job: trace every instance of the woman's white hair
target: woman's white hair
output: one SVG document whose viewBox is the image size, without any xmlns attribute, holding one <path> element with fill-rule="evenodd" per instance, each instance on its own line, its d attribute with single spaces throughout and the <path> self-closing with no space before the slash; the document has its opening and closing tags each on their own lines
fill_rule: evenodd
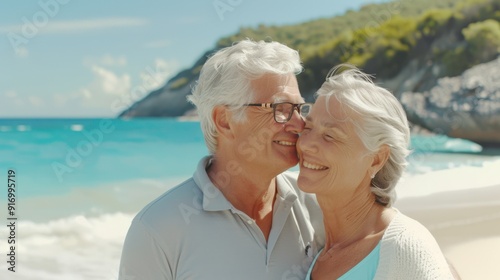
<svg viewBox="0 0 500 280">
<path fill-rule="evenodd" d="M 259 78 L 266 74 L 271 74 L 281 76 L 296 75 L 300 73 L 302 69 L 298 52 L 278 42 L 266 42 L 262 41 L 256 42 L 247 39 L 218 51 L 209 58 L 203 66 L 197 83 L 188 99 L 196 106 L 205 140 L 209 151 L 214 155 L 217 145 L 217 132 L 212 117 L 212 112 L 217 105 L 228 105 L 236 115 L 237 120 L 244 121 L 246 114 L 241 109 L 244 105 L 253 101 L 253 90 L 251 86 L 251 81 Z"/>
<path fill-rule="evenodd" d="M 395 187 L 407 165 L 406 158 L 410 152 L 408 148 L 410 139 L 410 132 L 406 114 L 398 100 L 389 91 L 374 84 L 369 76 L 352 65 L 342 64 L 332 69 L 329 73 L 325 82 L 317 92 L 317 96 L 325 96 L 327 100 L 331 97 L 335 97 L 340 103 L 355 112 L 359 117 L 350 119 L 354 125 L 355 130 L 365 147 L 371 152 L 377 152 L 384 144 L 390 148 L 390 155 L 387 162 L 371 181 L 371 191 L 375 194 L 377 202 L 390 207 L 396 198 Z M 348 70 L 341 71 L 344 67 Z"/>
</svg>

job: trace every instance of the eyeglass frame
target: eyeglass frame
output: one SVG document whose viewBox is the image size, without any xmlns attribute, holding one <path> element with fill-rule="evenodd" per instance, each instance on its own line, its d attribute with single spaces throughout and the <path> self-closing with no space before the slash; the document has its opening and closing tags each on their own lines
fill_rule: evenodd
<svg viewBox="0 0 500 280">
<path fill-rule="evenodd" d="M 301 107 L 304 105 L 312 106 L 312 104 L 307 102 L 303 103 L 298 103 L 298 104 L 290 102 L 278 102 L 276 103 L 254 103 L 244 104 L 243 106 L 251 107 L 272 108 L 273 110 L 273 117 L 276 123 L 284 124 L 286 123 L 292 118 L 294 111 L 297 111 L 301 117 Z M 290 104 L 293 106 L 286 120 L 284 121 L 278 121 L 276 118 L 276 107 L 281 104 Z"/>
</svg>

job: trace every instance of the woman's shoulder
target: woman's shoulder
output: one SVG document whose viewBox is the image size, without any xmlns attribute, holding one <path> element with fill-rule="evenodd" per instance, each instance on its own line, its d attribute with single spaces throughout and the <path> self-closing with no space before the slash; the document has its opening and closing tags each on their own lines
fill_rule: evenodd
<svg viewBox="0 0 500 280">
<path fill-rule="evenodd" d="M 397 272 L 399 277 L 415 277 L 413 279 L 448 279 L 449 273 L 449 268 L 446 260 L 436 240 L 427 228 L 417 221 L 399 212 L 393 219 L 386 230 L 381 241 L 381 245 L 379 269 L 383 271 L 388 271 Z M 426 275 L 430 273 L 434 275 Z"/>
<path fill-rule="evenodd" d="M 419 222 L 405 215 L 395 208 L 396 214 L 385 231 L 382 241 L 393 242 L 401 243 L 404 240 L 410 241 L 413 240 L 426 239 L 435 240 L 429 230 L 423 225 Z"/>
</svg>

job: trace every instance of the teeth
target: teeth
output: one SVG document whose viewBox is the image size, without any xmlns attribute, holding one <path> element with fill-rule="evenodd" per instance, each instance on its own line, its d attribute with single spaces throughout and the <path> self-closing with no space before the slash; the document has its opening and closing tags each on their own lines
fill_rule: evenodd
<svg viewBox="0 0 500 280">
<path fill-rule="evenodd" d="M 305 161 L 304 160 L 303 165 L 304 167 L 315 170 L 323 170 L 327 169 L 327 167 L 313 164 L 309 163 Z"/>
<path fill-rule="evenodd" d="M 277 143 L 281 145 L 288 146 L 295 146 L 296 144 L 292 142 L 284 141 L 275 141 L 275 143 Z"/>
</svg>

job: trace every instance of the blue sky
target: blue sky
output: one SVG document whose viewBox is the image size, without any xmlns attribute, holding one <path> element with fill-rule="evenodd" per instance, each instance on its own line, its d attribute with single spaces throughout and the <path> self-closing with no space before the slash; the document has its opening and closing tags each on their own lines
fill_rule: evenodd
<svg viewBox="0 0 500 280">
<path fill-rule="evenodd" d="M 259 24 L 276 25 L 298 23 L 313 19 L 341 14 L 348 9 L 358 9 L 362 4 L 384 1 L 364 0 L 336 1 L 332 0 L 303 1 L 289 0 L 199 0 L 171 1 L 167 0 L 129 1 L 40 0 L 36 1 L 1 1 L 0 6 L 0 118 L 21 117 L 115 117 L 119 112 L 111 104 L 118 101 L 122 104 L 129 104 L 144 97 L 148 92 L 161 86 L 173 75 L 183 68 L 189 67 L 207 50 L 211 49 L 219 38 L 235 33 L 242 26 L 253 27 Z"/>
</svg>

